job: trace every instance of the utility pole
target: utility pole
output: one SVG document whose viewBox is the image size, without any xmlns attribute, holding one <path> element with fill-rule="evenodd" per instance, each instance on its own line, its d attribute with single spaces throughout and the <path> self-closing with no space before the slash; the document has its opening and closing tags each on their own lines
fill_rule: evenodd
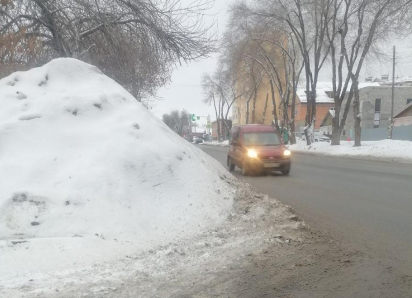
<svg viewBox="0 0 412 298">
<path fill-rule="evenodd" d="M 388 138 L 391 139 L 392 139 L 393 135 L 394 121 L 394 109 L 395 91 L 395 58 L 396 50 L 394 45 L 393 50 L 393 64 L 392 83 L 392 92 L 391 111 L 391 119 L 389 127 L 389 133 Z"/>
</svg>

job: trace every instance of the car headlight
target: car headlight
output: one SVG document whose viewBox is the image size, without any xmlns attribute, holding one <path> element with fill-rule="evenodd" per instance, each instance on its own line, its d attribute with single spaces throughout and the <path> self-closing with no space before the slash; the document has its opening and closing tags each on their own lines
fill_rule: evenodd
<svg viewBox="0 0 412 298">
<path fill-rule="evenodd" d="M 291 156 L 291 151 L 289 150 L 285 150 L 283 154 L 285 156 Z"/>
<path fill-rule="evenodd" d="M 247 153 L 248 157 L 253 158 L 257 158 L 257 152 L 254 150 L 249 149 Z"/>
</svg>

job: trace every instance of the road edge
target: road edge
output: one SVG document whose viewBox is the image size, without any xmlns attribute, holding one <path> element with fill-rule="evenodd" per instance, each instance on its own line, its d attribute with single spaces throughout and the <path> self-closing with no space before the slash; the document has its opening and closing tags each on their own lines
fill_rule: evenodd
<svg viewBox="0 0 412 298">
<path fill-rule="evenodd" d="M 295 150 L 291 149 L 294 155 L 295 154 L 299 154 L 317 156 L 323 156 L 331 158 L 342 158 L 354 160 L 374 161 L 377 162 L 389 162 L 393 163 L 393 162 L 401 164 L 412 164 L 412 159 L 405 158 L 399 157 L 384 157 L 365 155 L 349 155 L 331 154 L 323 152 L 319 152 L 304 150 Z M 223 148 L 227 148 L 230 146 L 226 145 L 213 145 L 205 143 L 203 143 L 202 146 L 214 147 Z"/>
<path fill-rule="evenodd" d="M 295 150 L 291 149 L 292 153 L 295 154 L 299 154 L 317 156 L 323 156 L 332 158 L 336 157 L 339 158 L 343 158 L 355 160 L 373 161 L 380 162 L 389 162 L 393 163 L 393 162 L 401 164 L 412 164 L 412 159 L 410 159 L 399 157 L 383 157 L 364 155 L 348 155 L 330 154 L 323 152 L 312 152 L 304 150 Z"/>
</svg>

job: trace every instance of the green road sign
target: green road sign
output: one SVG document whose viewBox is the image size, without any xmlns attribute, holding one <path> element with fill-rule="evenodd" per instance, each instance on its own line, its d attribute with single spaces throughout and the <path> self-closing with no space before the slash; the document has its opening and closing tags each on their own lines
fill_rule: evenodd
<svg viewBox="0 0 412 298">
<path fill-rule="evenodd" d="M 197 120 L 200 120 L 200 116 L 197 116 Z"/>
</svg>

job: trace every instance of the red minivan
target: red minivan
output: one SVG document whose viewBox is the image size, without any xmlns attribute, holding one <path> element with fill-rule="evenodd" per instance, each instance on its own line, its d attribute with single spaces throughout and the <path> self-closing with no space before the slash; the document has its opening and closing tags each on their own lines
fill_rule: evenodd
<svg viewBox="0 0 412 298">
<path fill-rule="evenodd" d="M 230 171 L 234 171 L 235 167 L 236 166 L 242 169 L 242 172 L 245 176 L 254 171 L 258 172 L 279 171 L 286 175 L 290 174 L 291 164 L 291 153 L 283 144 L 280 136 L 274 127 L 265 125 L 256 125 L 244 125 L 233 127 L 228 156 L 227 163 Z"/>
</svg>

